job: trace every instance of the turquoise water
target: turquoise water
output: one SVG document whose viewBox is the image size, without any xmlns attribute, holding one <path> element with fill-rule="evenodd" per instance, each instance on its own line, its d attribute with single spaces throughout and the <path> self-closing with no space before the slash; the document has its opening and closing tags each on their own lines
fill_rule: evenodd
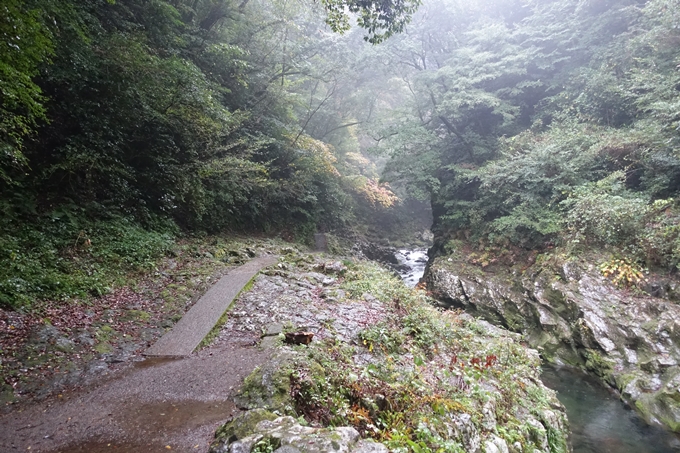
<svg viewBox="0 0 680 453">
<path fill-rule="evenodd" d="M 557 391 L 559 399 L 566 408 L 570 424 L 572 445 L 574 453 L 671 453 L 680 452 L 680 441 L 678 437 L 660 428 L 647 425 L 634 411 L 627 409 L 617 396 L 594 379 L 579 371 L 564 367 L 558 368 L 544 364 L 542 379 L 545 385 Z"/>
</svg>

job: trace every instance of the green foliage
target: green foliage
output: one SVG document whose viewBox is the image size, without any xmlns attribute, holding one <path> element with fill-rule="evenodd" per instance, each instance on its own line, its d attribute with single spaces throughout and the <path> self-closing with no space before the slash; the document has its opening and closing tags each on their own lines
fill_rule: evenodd
<svg viewBox="0 0 680 453">
<path fill-rule="evenodd" d="M 495 409 L 495 417 L 503 427 L 496 432 L 509 443 L 520 442 L 526 450 L 533 445 L 528 426 L 522 426 L 514 417 L 518 412 L 540 414 L 540 407 L 548 407 L 549 398 L 544 389 L 525 377 L 538 371 L 537 362 L 525 354 L 523 348 L 506 337 L 496 338 L 474 321 L 465 321 L 452 311 L 441 312 L 431 307 L 423 293 L 408 289 L 393 280 L 386 271 L 365 263 L 354 263 L 347 272 L 343 286 L 354 294 L 359 291 L 373 295 L 386 306 L 386 319 L 359 332 L 361 344 L 357 346 L 331 339 L 305 347 L 305 357 L 300 359 L 291 375 L 291 393 L 295 402 L 296 413 L 311 423 L 327 426 L 353 426 L 364 436 L 374 438 L 386 444 L 391 451 L 435 451 L 458 452 L 466 451 L 464 430 L 452 428 L 469 416 L 476 425 L 483 417 L 483 407 L 490 403 Z M 553 440 L 555 447 L 567 444 L 557 431 Z"/>
<path fill-rule="evenodd" d="M 615 171 L 602 180 L 594 183 L 581 185 L 565 200 L 561 204 L 567 209 L 566 224 L 572 236 L 572 241 L 584 241 L 601 244 L 622 246 L 635 241 L 644 228 L 644 220 L 649 211 L 648 201 L 637 194 L 627 191 L 623 185 L 624 173 Z"/>
<path fill-rule="evenodd" d="M 639 258 L 644 260 L 650 265 L 660 265 L 671 269 L 676 268 L 680 265 L 680 211 L 677 201 L 671 199 L 665 200 L 661 199 L 654 202 L 651 207 L 644 230 L 639 237 Z"/>
<path fill-rule="evenodd" d="M 357 15 L 357 24 L 366 30 L 368 34 L 364 39 L 373 44 L 378 44 L 396 33 L 401 33 L 410 21 L 412 16 L 421 4 L 421 0 L 323 0 L 322 3 L 327 12 L 326 23 L 336 32 L 347 32 L 350 27 L 349 23 L 350 17 L 347 11 Z"/>
<path fill-rule="evenodd" d="M 124 282 L 130 273 L 151 270 L 173 243 L 170 229 L 165 232 L 148 231 L 129 219 L 123 218 L 95 221 L 88 220 L 77 210 L 62 209 L 51 213 L 29 228 L 4 221 L 0 233 L 0 305 L 7 308 L 29 308 L 39 299 L 65 299 L 100 295 L 108 292 L 114 284 Z"/>
<path fill-rule="evenodd" d="M 287 238 L 306 241 L 318 230 L 350 229 L 359 210 L 366 219 L 397 200 L 393 193 L 376 182 L 377 174 L 366 169 L 371 164 L 345 165 L 344 154 L 362 155 L 355 127 L 363 119 L 352 108 L 372 103 L 370 94 L 355 95 L 355 75 L 363 72 L 359 59 L 369 58 L 349 45 L 370 49 L 356 33 L 342 37 L 324 30 L 323 10 L 304 0 L 290 2 L 253 0 L 238 5 L 224 0 L 110 0 L 22 2 L 11 0 L 0 7 L 0 31 L 6 45 L 0 51 L 0 207 L 3 274 L 2 305 L 16 307 L 29 305 L 37 298 L 65 298 L 105 292 L 113 281 L 136 269 L 149 268 L 166 247 L 177 226 L 189 232 L 236 230 L 282 232 Z M 416 3 L 355 4 L 375 15 L 383 8 L 394 8 L 362 22 L 376 40 L 400 30 Z M 354 184 L 364 176 L 366 184 Z"/>
<path fill-rule="evenodd" d="M 413 31 L 388 43 L 390 59 L 398 65 L 402 80 L 404 106 L 389 118 L 381 118 L 380 149 L 392 156 L 386 167 L 386 180 L 430 197 L 433 206 L 436 234 L 444 241 L 461 237 L 484 246 L 489 244 L 539 248 L 566 241 L 600 247 L 611 247 L 650 264 L 676 266 L 677 234 L 673 226 L 675 207 L 662 216 L 653 206 L 654 201 L 675 198 L 680 190 L 680 167 L 678 123 L 678 17 L 676 1 L 654 0 L 641 6 L 631 1 L 597 4 L 574 1 L 561 2 L 502 2 L 439 2 L 434 15 L 416 14 Z M 430 40 L 431 29 L 446 30 Z"/>
<path fill-rule="evenodd" d="M 385 352 L 394 353 L 400 351 L 400 347 L 405 339 L 401 332 L 394 331 L 390 325 L 386 323 L 381 323 L 363 331 L 359 334 L 359 338 L 366 347 L 372 352 L 376 347 Z"/>
<path fill-rule="evenodd" d="M 0 38 L 3 44 L 0 48 L 0 178 L 7 182 L 12 182 L 7 172 L 8 167 L 17 167 L 25 164 L 25 159 L 21 151 L 23 141 L 33 130 L 39 120 L 45 119 L 45 110 L 43 106 L 44 97 L 41 88 L 32 80 L 38 73 L 40 65 L 48 60 L 53 55 L 54 47 L 51 30 L 46 27 L 47 14 L 36 2 L 17 0 L 9 0 L 0 5 Z"/>
<path fill-rule="evenodd" d="M 264 437 L 253 445 L 251 452 L 254 453 L 272 453 L 281 446 L 281 440 L 277 438 L 273 437 Z"/>
</svg>

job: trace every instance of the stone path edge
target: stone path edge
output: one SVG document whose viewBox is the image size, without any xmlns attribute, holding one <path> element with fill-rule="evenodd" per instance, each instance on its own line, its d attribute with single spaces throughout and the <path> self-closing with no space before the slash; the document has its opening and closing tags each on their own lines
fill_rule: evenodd
<svg viewBox="0 0 680 453">
<path fill-rule="evenodd" d="M 263 256 L 254 259 L 243 265 L 230 271 L 208 290 L 175 325 L 171 330 L 167 332 L 153 345 L 142 354 L 148 357 L 184 357 L 189 356 L 210 332 L 222 316 L 230 307 L 236 298 L 247 284 L 261 269 L 277 262 L 278 256 Z"/>
</svg>

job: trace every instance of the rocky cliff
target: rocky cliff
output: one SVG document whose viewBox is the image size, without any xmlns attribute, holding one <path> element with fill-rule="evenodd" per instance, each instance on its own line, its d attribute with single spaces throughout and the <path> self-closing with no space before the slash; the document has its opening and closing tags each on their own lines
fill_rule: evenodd
<svg viewBox="0 0 680 453">
<path fill-rule="evenodd" d="M 636 408 L 649 423 L 661 423 L 676 432 L 680 432 L 680 307 L 676 301 L 676 284 L 669 280 L 647 285 L 646 292 L 636 289 L 620 289 L 602 275 L 597 266 L 553 254 L 526 266 L 489 266 L 484 269 L 470 263 L 459 255 L 437 257 L 430 263 L 426 276 L 427 286 L 443 305 L 465 309 L 469 313 L 522 334 L 530 345 L 539 349 L 545 359 L 578 366 L 594 374 L 619 391 L 623 400 Z"/>
</svg>

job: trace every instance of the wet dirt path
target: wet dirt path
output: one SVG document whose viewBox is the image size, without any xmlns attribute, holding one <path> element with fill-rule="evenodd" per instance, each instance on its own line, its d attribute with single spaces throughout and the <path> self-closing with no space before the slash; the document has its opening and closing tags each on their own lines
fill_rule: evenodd
<svg viewBox="0 0 680 453">
<path fill-rule="evenodd" d="M 221 337 L 211 346 L 183 359 L 149 359 L 124 366 L 88 389 L 55 397 L 47 401 L 27 405 L 0 416 L 0 452 L 27 451 L 71 453 L 76 452 L 132 452 L 206 451 L 217 426 L 225 421 L 238 410 L 231 401 L 232 392 L 254 368 L 267 360 L 269 353 L 252 346 L 259 338 L 246 334 Z"/>
</svg>

